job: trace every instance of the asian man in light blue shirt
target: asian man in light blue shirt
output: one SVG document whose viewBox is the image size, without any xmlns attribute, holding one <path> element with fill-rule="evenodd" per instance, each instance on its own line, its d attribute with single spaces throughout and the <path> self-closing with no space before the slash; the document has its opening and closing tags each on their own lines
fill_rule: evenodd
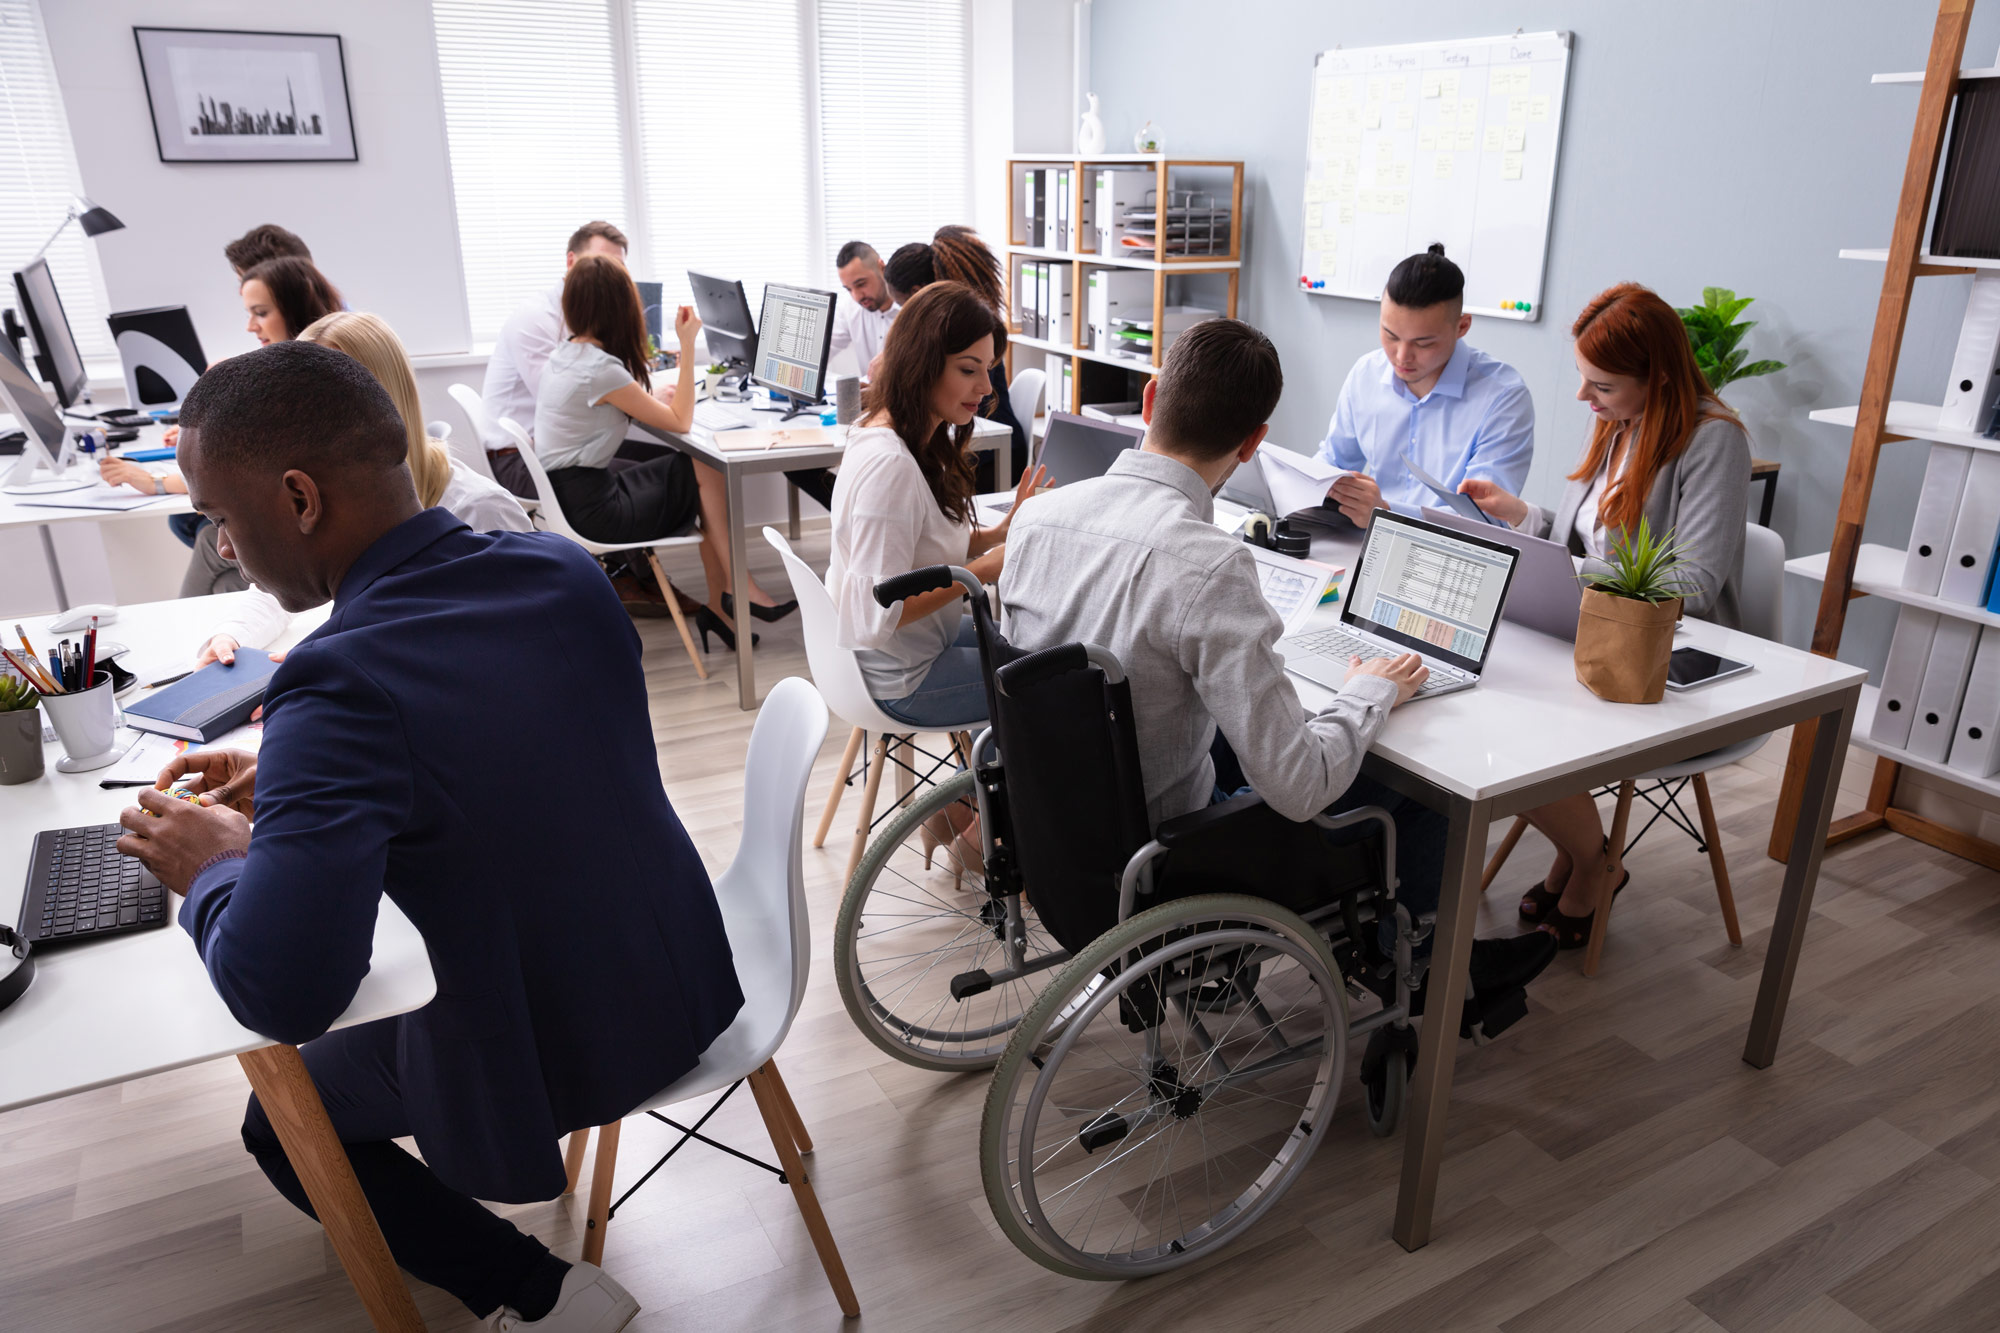
<svg viewBox="0 0 2000 1333">
<path fill-rule="evenodd" d="M 1412 470 L 1407 459 L 1454 492 L 1467 477 L 1490 480 L 1515 494 L 1526 480 L 1533 452 L 1534 418 L 1530 395 L 1521 377 L 1509 366 L 1462 341 L 1472 319 L 1462 311 L 1463 274 L 1435 244 L 1425 253 L 1406 258 L 1391 273 L 1381 302 L 1380 349 L 1360 359 L 1346 378 L 1318 458 L 1351 471 L 1332 485 L 1328 500 L 1362 528 L 1378 506 L 1413 514 L 1423 506 L 1444 503 Z"/>
</svg>

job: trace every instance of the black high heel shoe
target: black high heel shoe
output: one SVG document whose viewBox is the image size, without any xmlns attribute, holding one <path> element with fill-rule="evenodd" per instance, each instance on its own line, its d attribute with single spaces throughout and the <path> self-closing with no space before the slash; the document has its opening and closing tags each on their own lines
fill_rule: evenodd
<svg viewBox="0 0 2000 1333">
<path fill-rule="evenodd" d="M 694 615 L 694 625 L 700 632 L 704 654 L 710 651 L 709 638 L 712 633 L 721 639 L 726 649 L 734 652 L 736 648 L 736 633 L 710 608 L 703 604 Z M 761 637 L 753 633 L 752 638 L 753 649 L 759 642 Z"/>
<path fill-rule="evenodd" d="M 750 612 L 755 619 L 768 623 L 780 621 L 797 610 L 799 604 L 795 598 L 786 602 L 768 607 L 754 602 L 750 604 Z M 735 614 L 732 594 L 725 592 L 720 595 L 724 614 L 735 619 Z"/>
</svg>

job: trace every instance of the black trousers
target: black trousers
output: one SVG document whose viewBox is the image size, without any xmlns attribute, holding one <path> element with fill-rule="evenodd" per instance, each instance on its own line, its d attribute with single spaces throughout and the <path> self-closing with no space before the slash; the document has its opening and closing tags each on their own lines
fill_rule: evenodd
<svg viewBox="0 0 2000 1333">
<path fill-rule="evenodd" d="M 411 1132 L 395 1072 L 396 1023 L 388 1019 L 330 1033 L 300 1047 L 301 1054 L 395 1261 L 413 1276 L 450 1292 L 482 1319 L 502 1304 L 512 1304 L 525 1283 L 558 1285 L 569 1265 L 551 1255 L 543 1243 L 442 1182 L 419 1160 L 391 1141 Z M 250 1099 L 242 1132 L 244 1143 L 279 1193 L 308 1215 L 317 1215 L 255 1095 Z"/>
</svg>

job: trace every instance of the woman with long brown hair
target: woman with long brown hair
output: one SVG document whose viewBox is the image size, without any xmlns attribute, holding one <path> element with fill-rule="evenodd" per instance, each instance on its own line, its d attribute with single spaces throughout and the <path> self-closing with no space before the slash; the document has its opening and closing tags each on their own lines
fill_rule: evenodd
<svg viewBox="0 0 2000 1333">
<path fill-rule="evenodd" d="M 1686 332 L 1675 310 L 1654 292 L 1636 283 L 1622 283 L 1603 292 L 1586 306 L 1572 328 L 1580 384 L 1576 397 L 1590 408 L 1595 422 L 1582 459 L 1553 512 L 1528 503 L 1487 481 L 1467 480 L 1461 487 L 1481 508 L 1521 530 L 1567 544 L 1585 578 L 1605 571 L 1605 553 L 1645 518 L 1652 531 L 1685 547 L 1683 612 L 1737 628 L 1751 461 L 1747 435 L 1737 415 L 1716 396 L 1694 360 Z M 1520 915 L 1556 936 L 1565 950 L 1586 944 L 1597 907 L 1630 879 L 1609 849 L 1595 804 L 1586 792 L 1526 812 L 1526 818 L 1558 848 L 1548 874 L 1521 900 Z"/>
<path fill-rule="evenodd" d="M 943 282 L 930 284 L 904 305 L 887 336 L 877 372 L 866 392 L 863 417 L 849 434 L 833 496 L 831 560 L 826 581 L 837 606 L 840 645 L 853 651 L 869 689 L 884 711 L 920 730 L 960 730 L 984 718 L 986 709 L 975 642 L 958 587 L 926 593 L 882 607 L 873 598 L 874 585 L 886 577 L 937 564 L 964 565 L 990 584 L 998 580 L 1011 517 L 1039 484 L 1039 473 L 1023 476 L 1008 517 L 995 527 L 980 528 L 974 513 L 975 478 L 968 447 L 974 418 L 989 392 L 988 371 L 1005 346 L 1005 324 L 988 300 L 962 284 Z"/>
<path fill-rule="evenodd" d="M 304 329 L 324 316 L 343 309 L 342 296 L 309 259 L 286 255 L 260 262 L 244 273 L 238 288 L 248 320 L 246 329 L 258 338 L 260 345 L 297 338 Z"/>
<path fill-rule="evenodd" d="M 678 376 L 672 390 L 653 388 L 647 354 L 648 337 L 638 289 L 621 262 L 599 254 L 578 256 L 566 275 L 561 301 L 564 324 L 571 336 L 551 353 L 538 391 L 533 446 L 570 524 L 583 536 L 605 543 L 639 542 L 681 534 L 701 520 L 700 550 L 710 601 L 695 616 L 706 648 L 711 632 L 734 648 L 734 623 L 722 602 L 730 583 L 726 491 L 721 473 L 677 451 L 640 461 L 616 457 L 633 421 L 674 435 L 688 431 L 694 422 L 694 344 L 702 323 L 689 306 L 678 307 L 673 326 L 680 348 Z M 664 601 L 665 590 L 652 587 L 642 568 L 614 577 L 625 601 Z M 772 619 L 796 607 L 795 601 L 781 607 L 752 579 L 749 599 Z"/>
</svg>

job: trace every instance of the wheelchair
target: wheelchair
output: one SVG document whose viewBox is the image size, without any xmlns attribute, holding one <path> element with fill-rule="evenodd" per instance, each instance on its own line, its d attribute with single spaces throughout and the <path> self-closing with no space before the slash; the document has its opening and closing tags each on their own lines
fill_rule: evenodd
<svg viewBox="0 0 2000 1333">
<path fill-rule="evenodd" d="M 1124 1279 L 1170 1271 L 1219 1250 L 1255 1223 L 1303 1171 L 1334 1112 L 1351 1040 L 1367 1042 L 1360 1068 L 1368 1127 L 1380 1137 L 1396 1129 L 1418 1042 L 1410 1010 L 1428 963 L 1412 954 L 1434 926 L 1395 902 L 1395 828 L 1387 812 L 1372 806 L 1294 824 L 1249 793 L 1149 828 L 1127 679 L 1112 653 L 1081 643 L 1022 654 L 996 632 L 980 582 L 964 569 L 936 566 L 883 581 L 875 591 L 883 605 L 957 582 L 970 592 L 990 716 L 958 778 L 916 797 L 865 855 L 847 889 L 836 927 L 835 972 L 848 1012 L 875 1044 L 908 1063 L 939 1070 L 995 1069 L 982 1116 L 980 1157 L 984 1190 L 1005 1235 L 1035 1262 L 1075 1278 Z M 976 813 L 982 864 L 950 851 Z M 1348 1001 L 1367 992 L 1382 1003 L 1352 1020 Z"/>
</svg>

